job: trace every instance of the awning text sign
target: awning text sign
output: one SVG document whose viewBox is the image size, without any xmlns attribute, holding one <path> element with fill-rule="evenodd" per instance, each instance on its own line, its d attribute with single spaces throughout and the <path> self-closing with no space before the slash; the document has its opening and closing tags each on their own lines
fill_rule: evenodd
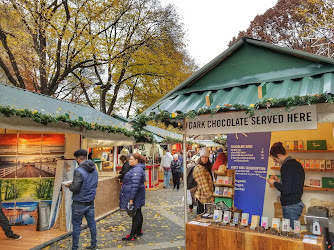
<svg viewBox="0 0 334 250">
<path fill-rule="evenodd" d="M 281 131 L 292 130 L 317 129 L 316 105 L 306 105 L 297 107 L 290 111 L 285 111 L 285 107 L 279 108 L 274 108 L 258 110 L 255 111 L 255 116 L 250 117 L 243 111 L 226 112 L 218 113 L 211 117 L 211 114 L 201 116 L 187 120 L 186 129 L 186 134 L 191 135 L 216 134 L 242 133 L 257 132 Z"/>
</svg>

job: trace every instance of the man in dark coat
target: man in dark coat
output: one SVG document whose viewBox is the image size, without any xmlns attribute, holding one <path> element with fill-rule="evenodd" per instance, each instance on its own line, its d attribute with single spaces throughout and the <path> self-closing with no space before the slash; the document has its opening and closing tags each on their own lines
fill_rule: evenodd
<svg viewBox="0 0 334 250">
<path fill-rule="evenodd" d="M 305 178 L 305 173 L 303 168 L 300 163 L 287 154 L 286 151 L 281 142 L 278 142 L 273 144 L 270 150 L 270 156 L 273 160 L 281 165 L 281 179 L 274 175 L 271 176 L 271 178 L 267 180 L 268 183 L 275 186 L 276 189 L 281 192 L 281 201 L 283 214 L 283 218 L 290 219 L 290 224 L 293 230 L 294 226 L 294 221 L 298 220 L 301 215 L 303 210 L 304 204 L 301 199 L 303 194 L 303 190 Z"/>
<path fill-rule="evenodd" d="M 95 219 L 95 215 L 94 202 L 96 194 L 96 190 L 98 182 L 98 174 L 94 162 L 90 160 L 87 160 L 87 151 L 82 149 L 75 151 L 74 155 L 79 166 L 74 172 L 73 183 L 65 185 L 73 192 L 72 217 L 73 230 L 72 235 L 73 241 L 72 250 L 78 249 L 78 245 L 80 234 L 83 215 L 86 219 L 90 229 L 91 237 L 91 246 L 86 249 L 97 249 L 97 239 L 96 241 L 97 233 Z"/>
</svg>

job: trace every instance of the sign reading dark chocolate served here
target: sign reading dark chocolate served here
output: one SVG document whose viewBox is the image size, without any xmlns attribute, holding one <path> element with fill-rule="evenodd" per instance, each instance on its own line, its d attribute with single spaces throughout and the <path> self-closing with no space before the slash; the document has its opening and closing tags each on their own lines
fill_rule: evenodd
<svg viewBox="0 0 334 250">
<path fill-rule="evenodd" d="M 308 105 L 296 107 L 292 110 L 286 111 L 284 107 L 280 108 L 275 108 L 256 110 L 255 112 L 255 116 L 250 117 L 243 111 L 224 112 L 218 113 L 213 116 L 210 114 L 201 116 L 187 120 L 186 130 L 186 134 L 192 135 L 211 134 L 249 133 L 250 132 L 263 132 L 276 131 L 293 130 L 316 129 L 317 127 L 316 105 Z"/>
</svg>

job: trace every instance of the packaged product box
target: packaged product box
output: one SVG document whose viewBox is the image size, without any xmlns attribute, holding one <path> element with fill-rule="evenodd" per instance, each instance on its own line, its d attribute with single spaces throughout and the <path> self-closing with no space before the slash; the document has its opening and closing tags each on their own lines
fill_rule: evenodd
<svg viewBox="0 0 334 250">
<path fill-rule="evenodd" d="M 226 196 L 228 196 L 228 187 L 224 187 L 223 195 Z"/>
<path fill-rule="evenodd" d="M 287 219 L 283 218 L 282 221 L 282 232 L 289 232 L 290 228 L 290 219 Z"/>
<path fill-rule="evenodd" d="M 279 232 L 280 230 L 280 226 L 281 220 L 278 218 L 273 218 L 272 221 L 272 228 L 274 228 L 278 230 Z"/>
<path fill-rule="evenodd" d="M 334 188 L 334 178 L 332 177 L 322 177 L 322 187 L 325 188 Z"/>
<path fill-rule="evenodd" d="M 313 178 L 314 179 L 306 179 L 305 182 L 307 186 L 316 187 L 321 187 L 321 179 L 317 179 Z"/>
<path fill-rule="evenodd" d="M 231 211 L 224 211 L 223 222 L 224 223 L 230 223 L 231 215 Z"/>
<path fill-rule="evenodd" d="M 334 169 L 334 160 L 331 160 L 331 169 Z"/>
<path fill-rule="evenodd" d="M 288 150 L 293 150 L 294 148 L 294 141 L 285 141 L 285 148 Z"/>
<path fill-rule="evenodd" d="M 294 141 L 294 150 L 298 150 L 298 141 Z"/>
<path fill-rule="evenodd" d="M 242 213 L 241 225 L 246 226 L 248 226 L 249 218 L 249 214 L 247 213 Z"/>
<path fill-rule="evenodd" d="M 305 167 L 305 160 L 300 160 L 300 164 L 301 164 L 304 169 Z"/>
<path fill-rule="evenodd" d="M 223 190 L 224 192 L 223 188 L 224 187 L 219 187 L 219 195 L 223 195 Z"/>
<path fill-rule="evenodd" d="M 310 168 L 310 160 L 305 160 L 305 168 Z"/>
<path fill-rule="evenodd" d="M 220 184 L 224 184 L 224 177 L 226 176 L 217 176 L 217 178 L 216 182 Z"/>
<path fill-rule="evenodd" d="M 219 195 L 219 187 L 215 187 L 214 195 L 215 193 L 215 195 Z"/>
<path fill-rule="evenodd" d="M 326 161 L 324 160 L 320 160 L 320 169 L 325 169 Z"/>
<path fill-rule="evenodd" d="M 327 147 L 326 140 L 311 140 L 307 141 L 307 150 L 327 150 Z"/>
<path fill-rule="evenodd" d="M 236 212 L 234 212 L 233 217 L 233 224 L 238 225 L 240 220 L 240 213 Z"/>
<path fill-rule="evenodd" d="M 232 196 L 232 190 L 233 192 L 232 188 L 228 188 L 228 196 Z"/>
<path fill-rule="evenodd" d="M 224 180 L 224 184 L 229 184 L 229 177 L 227 176 L 223 176 L 225 177 Z"/>
<path fill-rule="evenodd" d="M 314 169 L 315 167 L 315 160 L 310 160 L 310 169 Z"/>
<path fill-rule="evenodd" d="M 267 217 L 262 217 L 261 220 L 261 226 L 265 228 L 266 229 L 268 229 L 269 225 L 269 218 Z"/>
<path fill-rule="evenodd" d="M 315 160 L 315 169 L 320 169 L 320 160 Z"/>
<path fill-rule="evenodd" d="M 259 225 L 260 220 L 260 216 L 256 215 L 252 215 L 251 222 L 251 224 L 250 229 L 251 229 L 255 230 Z"/>
<path fill-rule="evenodd" d="M 301 224 L 299 220 L 295 220 L 297 221 L 294 221 L 294 230 L 295 234 L 300 234 L 301 232 Z"/>
<path fill-rule="evenodd" d="M 228 185 L 232 185 L 233 183 L 233 177 L 228 177 Z"/>
<path fill-rule="evenodd" d="M 326 160 L 326 169 L 331 169 L 331 160 Z"/>
<path fill-rule="evenodd" d="M 303 141 L 299 140 L 298 143 L 298 150 L 303 150 L 304 148 Z"/>
<path fill-rule="evenodd" d="M 222 210 L 214 210 L 213 219 L 220 222 L 222 221 Z"/>
</svg>

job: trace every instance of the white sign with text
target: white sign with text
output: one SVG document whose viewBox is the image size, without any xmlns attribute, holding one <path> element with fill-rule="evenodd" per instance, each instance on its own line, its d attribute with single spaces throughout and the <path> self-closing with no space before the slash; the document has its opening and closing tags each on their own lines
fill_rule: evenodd
<svg viewBox="0 0 334 250">
<path fill-rule="evenodd" d="M 203 115 L 187 120 L 186 129 L 186 135 L 193 135 L 216 134 L 244 133 L 255 132 L 285 131 L 290 130 L 297 130 L 316 129 L 317 127 L 316 105 L 308 105 L 304 106 L 299 106 L 287 112 L 284 107 L 280 108 L 275 108 L 256 110 L 255 112 L 255 116 L 251 117 L 244 111 L 223 112 L 215 114 L 212 117 L 211 114 Z"/>
</svg>

